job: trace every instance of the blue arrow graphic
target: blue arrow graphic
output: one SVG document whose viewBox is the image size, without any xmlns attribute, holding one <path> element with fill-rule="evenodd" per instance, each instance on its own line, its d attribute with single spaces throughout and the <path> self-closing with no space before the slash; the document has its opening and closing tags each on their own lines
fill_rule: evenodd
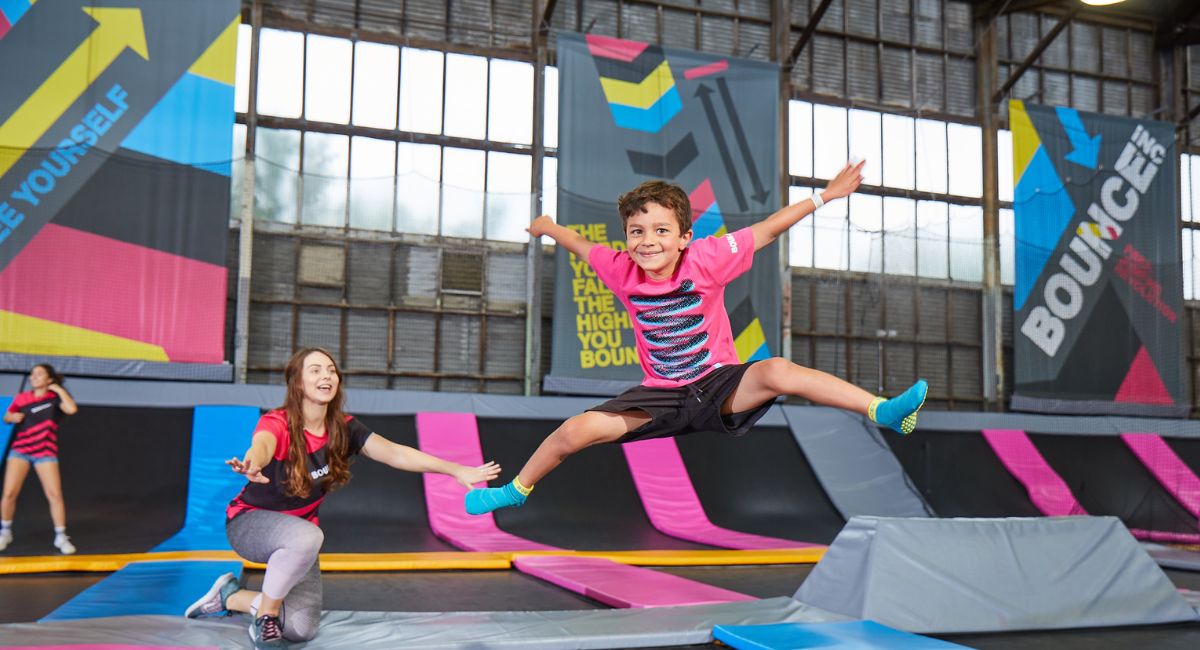
<svg viewBox="0 0 1200 650">
<path fill-rule="evenodd" d="M 1096 168 L 1101 139 L 1101 135 L 1097 134 L 1093 136 L 1089 135 L 1078 113 L 1075 109 L 1056 107 L 1057 115 L 1064 128 L 1074 150 L 1065 156 L 1066 159 L 1082 166 L 1092 169 Z"/>
</svg>

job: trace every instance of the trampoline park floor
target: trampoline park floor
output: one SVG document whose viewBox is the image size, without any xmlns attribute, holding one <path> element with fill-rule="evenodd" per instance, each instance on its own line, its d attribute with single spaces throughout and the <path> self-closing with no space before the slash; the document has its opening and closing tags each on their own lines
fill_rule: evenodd
<svg viewBox="0 0 1200 650">
<path fill-rule="evenodd" d="M 61 462 L 73 536 L 82 554 L 146 552 L 180 527 L 187 495 L 187 438 L 147 434 L 154 431 L 191 432 L 190 409 L 91 407 L 64 423 Z M 750 441 L 701 434 L 678 439 L 680 453 L 712 523 L 735 530 L 822 544 L 830 543 L 844 523 L 786 427 L 759 427 Z M 640 549 L 705 550 L 711 547 L 671 538 L 654 529 L 643 510 L 620 447 L 603 445 L 573 457 L 539 486 L 539 494 L 523 508 L 496 513 L 498 526 L 511 534 L 566 548 L 597 550 Z M 530 612 L 606 610 L 606 606 L 513 569 L 323 572 L 324 610 L 358 612 Z M 431 533 L 419 475 L 393 471 L 375 463 L 358 462 L 350 485 L 331 496 L 321 510 L 327 552 L 452 552 L 457 550 Z M 1030 516 L 1038 514 L 1010 477 L 1002 473 L 977 436 L 917 436 L 887 440 L 921 492 L 942 516 Z M 1200 623 L 1155 626 L 932 636 L 973 648 L 1200 648 Z M 36 622 L 111 573 L 0 574 L 0 624 Z M 758 598 L 791 597 L 812 570 L 812 565 L 652 567 L 657 571 Z M 499 461 L 511 476 L 555 423 L 480 418 L 481 444 L 485 458 Z M 18 502 L 17 537 L 4 556 L 43 555 L 49 551 L 50 523 L 36 479 L 29 479 Z M 97 481 L 94 468 L 132 460 L 115 457 L 116 451 L 133 449 L 155 459 L 159 467 L 152 488 L 129 473 L 117 473 Z M 1092 490 L 1090 507 L 1127 518 L 1149 517 L 1160 526 L 1179 517 L 1173 509 L 1104 502 L 1111 494 Z M 364 416 L 362 420 L 378 433 L 403 444 L 418 446 L 412 416 Z M 1200 573 L 1164 570 L 1177 588 L 1200 591 Z M 251 589 L 261 585 L 262 571 L 247 569 L 244 578 Z M 1094 486 L 1098 478 L 1065 472 L 1071 481 Z M 1068 450 L 1053 457 L 1055 463 L 1071 456 Z M 306 647 L 322 648 L 320 635 Z M 105 436 L 74 434 L 104 430 Z M 673 647 L 719 647 L 711 644 Z"/>
<path fill-rule="evenodd" d="M 326 572 L 322 575 L 325 610 L 419 612 L 476 611 L 538 611 L 607 609 L 602 605 L 514 570 L 487 571 Z M 1155 626 L 982 634 L 929 635 L 969 647 L 984 649 L 1018 648 L 1047 649 L 1055 648 L 1186 649 L 1200 648 L 1200 623 Z M 0 623 L 34 622 L 109 574 L 101 573 L 58 573 L 50 574 L 0 576 Z M 763 598 L 791 596 L 811 571 L 811 565 L 770 565 L 760 566 L 690 567 L 659 567 L 655 570 Z M 1200 590 L 1200 573 L 1165 571 L 1177 587 Z M 248 570 L 245 577 L 249 589 L 261 585 L 262 571 Z M 724 647 L 714 644 L 673 646 L 679 648 L 711 648 Z M 320 648 L 321 636 L 305 647 Z"/>
</svg>

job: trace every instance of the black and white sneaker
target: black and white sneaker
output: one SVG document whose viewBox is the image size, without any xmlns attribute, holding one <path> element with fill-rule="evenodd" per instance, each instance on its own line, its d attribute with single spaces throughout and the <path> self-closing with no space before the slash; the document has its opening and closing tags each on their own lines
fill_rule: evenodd
<svg viewBox="0 0 1200 650">
<path fill-rule="evenodd" d="M 256 618 L 249 628 L 249 635 L 256 649 L 285 648 L 282 631 L 282 624 L 278 616 L 272 615 L 264 615 Z"/>
</svg>

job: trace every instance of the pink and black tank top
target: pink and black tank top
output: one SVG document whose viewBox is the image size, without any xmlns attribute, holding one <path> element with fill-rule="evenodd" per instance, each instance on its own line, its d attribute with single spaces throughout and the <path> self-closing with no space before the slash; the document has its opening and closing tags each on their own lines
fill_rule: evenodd
<svg viewBox="0 0 1200 650">
<path fill-rule="evenodd" d="M 48 390 L 38 398 L 32 390 L 16 395 L 7 410 L 11 413 L 22 412 L 25 416 L 21 422 L 14 425 L 12 434 L 13 440 L 11 450 L 33 458 L 56 458 L 58 451 L 57 431 L 59 423 L 65 415 L 60 409 L 61 399 L 57 393 Z"/>
</svg>

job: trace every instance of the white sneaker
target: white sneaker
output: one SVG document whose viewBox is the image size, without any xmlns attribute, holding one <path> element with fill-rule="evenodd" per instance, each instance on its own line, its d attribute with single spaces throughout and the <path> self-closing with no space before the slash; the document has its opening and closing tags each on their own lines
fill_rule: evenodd
<svg viewBox="0 0 1200 650">
<path fill-rule="evenodd" d="M 10 529 L 0 530 L 0 552 L 6 549 L 8 545 L 10 545 L 13 540 L 13 536 Z"/>
<path fill-rule="evenodd" d="M 54 542 L 54 546 L 58 548 L 63 555 L 70 555 L 76 553 L 76 547 L 71 542 L 69 537 L 65 535 L 62 535 L 55 538 Z"/>
</svg>

